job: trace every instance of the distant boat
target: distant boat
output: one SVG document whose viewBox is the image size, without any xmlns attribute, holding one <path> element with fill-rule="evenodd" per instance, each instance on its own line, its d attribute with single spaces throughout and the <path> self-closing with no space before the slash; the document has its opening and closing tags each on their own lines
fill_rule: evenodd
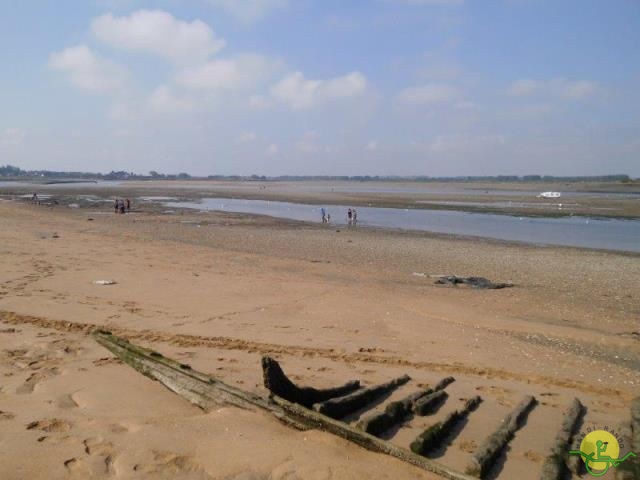
<svg viewBox="0 0 640 480">
<path fill-rule="evenodd" d="M 550 191 L 546 192 L 542 192 L 536 197 L 541 198 L 557 198 L 561 197 L 561 193 L 559 192 Z"/>
</svg>

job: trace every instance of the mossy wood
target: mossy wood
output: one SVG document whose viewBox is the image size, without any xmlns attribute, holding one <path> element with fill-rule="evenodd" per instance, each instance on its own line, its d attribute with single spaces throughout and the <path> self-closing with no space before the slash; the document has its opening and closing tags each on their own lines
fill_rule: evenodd
<svg viewBox="0 0 640 480">
<path fill-rule="evenodd" d="M 366 406 L 386 394 L 407 383 L 411 379 L 407 374 L 390 381 L 359 390 L 345 396 L 332 399 L 313 405 L 313 409 L 318 412 L 335 419 L 342 418 Z"/>
<path fill-rule="evenodd" d="M 568 452 L 570 449 L 572 440 L 577 431 L 579 423 L 585 413 L 585 408 L 576 397 L 564 413 L 563 421 L 554 443 L 551 453 L 544 460 L 540 475 L 540 480 L 562 480 L 570 475 L 570 469 L 568 465 Z"/>
<path fill-rule="evenodd" d="M 627 450 L 635 453 L 637 457 L 631 457 L 624 462 L 619 464 L 615 471 L 615 480 L 635 480 L 640 479 L 640 396 L 632 401 L 630 410 L 631 418 L 630 422 L 625 422 L 619 430 L 624 441 Z"/>
<path fill-rule="evenodd" d="M 363 418 L 356 426 L 358 428 L 368 433 L 378 437 L 387 430 L 400 423 L 411 414 L 416 402 L 421 400 L 425 396 L 438 392 L 454 381 L 453 377 L 447 377 L 439 382 L 435 387 L 422 390 L 415 392 L 400 400 L 391 402 L 386 405 L 384 412 L 370 415 Z"/>
<path fill-rule="evenodd" d="M 428 428 L 422 433 L 411 443 L 410 447 L 413 452 L 420 455 L 425 455 L 441 446 L 444 440 L 449 436 L 456 425 L 478 407 L 482 400 L 478 395 L 466 401 L 463 409 L 451 411 L 443 421 L 436 423 Z"/>
<path fill-rule="evenodd" d="M 317 429 L 339 436 L 368 450 L 389 455 L 450 480 L 473 480 L 471 477 L 439 463 L 417 455 L 406 449 L 392 444 L 356 429 L 347 424 L 275 395 L 268 399 L 236 388 L 205 374 L 193 370 L 190 366 L 177 362 L 149 349 L 134 345 L 123 339 L 104 331 L 97 331 L 92 334 L 97 342 L 109 350 L 126 363 L 150 378 L 158 381 L 168 388 L 206 411 L 224 405 L 231 405 L 246 409 L 259 409 L 267 411 L 286 424 L 301 430 Z M 406 383 L 409 377 L 402 377 L 389 383 Z"/>
<path fill-rule="evenodd" d="M 532 396 L 526 396 L 502 421 L 499 427 L 481 445 L 475 453 L 466 469 L 466 473 L 483 479 L 491 469 L 503 450 L 512 439 L 531 409 L 535 406 L 537 400 Z"/>
<path fill-rule="evenodd" d="M 339 397 L 354 392 L 360 388 L 360 384 L 358 380 L 352 380 L 341 386 L 327 389 L 318 389 L 311 387 L 299 387 L 286 376 L 278 362 L 270 357 L 264 356 L 261 361 L 262 365 L 264 386 L 273 394 L 292 402 L 300 404 L 310 409 L 313 404 L 326 401 L 332 398 Z"/>
</svg>

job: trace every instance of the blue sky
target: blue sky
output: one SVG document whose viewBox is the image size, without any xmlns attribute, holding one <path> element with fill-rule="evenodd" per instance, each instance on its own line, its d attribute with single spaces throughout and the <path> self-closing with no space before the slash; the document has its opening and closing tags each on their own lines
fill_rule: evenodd
<svg viewBox="0 0 640 480">
<path fill-rule="evenodd" d="M 145 173 L 152 170 L 198 174 L 346 174 L 451 175 L 538 174 L 575 175 L 624 173 L 640 177 L 640 3 L 635 0 L 598 1 L 492 0 L 186 0 L 4 1 L 0 5 L 0 162 L 31 168 L 101 171 L 124 170 Z"/>
</svg>

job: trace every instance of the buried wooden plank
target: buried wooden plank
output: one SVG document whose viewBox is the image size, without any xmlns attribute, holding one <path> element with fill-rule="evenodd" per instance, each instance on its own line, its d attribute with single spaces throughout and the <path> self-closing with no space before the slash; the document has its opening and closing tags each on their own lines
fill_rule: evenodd
<svg viewBox="0 0 640 480">
<path fill-rule="evenodd" d="M 134 345 L 123 339 L 103 331 L 97 331 L 92 334 L 96 341 L 119 357 L 124 362 L 205 410 L 227 404 L 249 409 L 259 408 L 268 412 L 284 423 L 302 430 L 317 429 L 336 435 L 373 452 L 389 455 L 450 480 L 473 480 L 472 477 L 446 466 L 358 430 L 344 423 L 276 396 L 267 399 L 238 389 L 208 375 L 193 370 L 190 366 L 177 362 L 149 349 Z"/>
<path fill-rule="evenodd" d="M 313 405 L 314 410 L 332 418 L 339 419 L 371 403 L 383 395 L 390 392 L 407 383 L 411 379 L 407 374 L 390 381 L 359 390 L 345 396 L 332 399 Z"/>
<path fill-rule="evenodd" d="M 271 393 L 294 403 L 297 403 L 309 408 L 314 404 L 325 401 L 329 399 L 346 395 L 359 389 L 360 385 L 359 380 L 352 380 L 341 386 L 328 389 L 318 389 L 311 387 L 299 387 L 286 376 L 278 362 L 270 357 L 264 356 L 261 361 L 262 365 L 264 385 Z"/>
<path fill-rule="evenodd" d="M 447 377 L 439 382 L 435 387 L 415 392 L 400 400 L 388 403 L 385 408 L 384 412 L 367 416 L 357 423 L 356 428 L 357 428 L 375 436 L 379 436 L 384 432 L 401 422 L 411 413 L 414 408 L 416 403 L 424 397 L 441 391 L 448 385 L 454 381 L 453 377 Z"/>
<path fill-rule="evenodd" d="M 482 400 L 481 397 L 477 396 L 466 401 L 464 407 L 460 410 L 455 410 L 447 415 L 444 420 L 433 425 L 428 428 L 411 443 L 410 447 L 413 452 L 420 455 L 425 455 L 431 451 L 439 447 L 444 439 L 448 436 L 456 425 L 478 407 Z"/>
<path fill-rule="evenodd" d="M 577 431 L 579 423 L 584 415 L 585 409 L 579 400 L 575 398 L 564 414 L 564 418 L 560 429 L 557 435 L 550 455 L 545 458 L 540 475 L 540 480 L 561 480 L 571 474 L 567 463 L 567 458 L 573 437 Z"/>
<path fill-rule="evenodd" d="M 372 451 L 386 454 L 397 458 L 450 480 L 476 480 L 476 479 L 437 462 L 415 454 L 408 450 L 361 431 L 345 423 L 326 416 L 287 401 L 278 397 L 273 397 L 272 400 L 298 421 L 317 429 L 337 435 Z"/>
<path fill-rule="evenodd" d="M 126 340 L 113 335 L 109 332 L 98 330 L 92 334 L 96 341 L 116 355 L 123 361 L 146 376 L 161 383 L 171 390 L 204 410 L 208 411 L 221 405 L 231 405 L 245 409 L 253 409 L 257 407 L 270 412 L 284 423 L 301 430 L 309 429 L 307 425 L 297 423 L 292 419 L 288 418 L 266 398 L 243 391 L 202 373 L 193 370 L 189 365 L 172 360 L 154 351 L 130 343 Z"/>
<path fill-rule="evenodd" d="M 421 416 L 425 416 L 434 413 L 438 408 L 441 405 L 447 400 L 448 394 L 443 390 L 439 390 L 425 396 L 413 405 L 413 410 L 416 415 Z"/>
<path fill-rule="evenodd" d="M 630 456 L 623 462 L 618 465 L 615 470 L 615 480 L 636 480 L 640 478 L 640 397 L 636 397 L 631 403 L 630 411 L 631 415 L 631 422 L 625 422 L 619 430 L 624 444 L 627 448 L 625 449 L 635 454 Z"/>
<path fill-rule="evenodd" d="M 503 419 L 501 424 L 494 433 L 490 435 L 478 449 L 466 469 L 466 473 L 480 478 L 484 478 L 494 464 L 502 451 L 512 439 L 529 412 L 535 405 L 537 400 L 532 396 L 527 396 Z"/>
</svg>

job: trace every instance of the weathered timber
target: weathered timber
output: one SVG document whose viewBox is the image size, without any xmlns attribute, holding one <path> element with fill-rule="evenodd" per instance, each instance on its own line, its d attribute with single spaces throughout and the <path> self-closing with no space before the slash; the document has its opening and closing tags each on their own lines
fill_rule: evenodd
<svg viewBox="0 0 640 480">
<path fill-rule="evenodd" d="M 483 277 L 460 277 L 453 275 L 446 275 L 438 278 L 435 283 L 437 284 L 452 285 L 465 284 L 478 289 L 501 289 L 510 287 L 514 287 L 512 283 L 498 282 L 493 282 Z"/>
<path fill-rule="evenodd" d="M 383 395 L 394 390 L 400 386 L 408 382 L 411 378 L 407 375 L 393 379 L 391 381 L 356 391 L 345 396 L 332 399 L 313 405 L 314 410 L 335 419 L 342 418 L 374 401 Z"/>
<path fill-rule="evenodd" d="M 96 331 L 93 335 L 96 340 L 126 363 L 150 378 L 158 381 L 174 392 L 206 410 L 222 405 L 227 404 L 249 409 L 259 408 L 272 414 L 279 420 L 286 424 L 303 430 L 318 429 L 339 436 L 373 452 L 389 455 L 450 480 L 473 480 L 471 477 L 439 463 L 414 454 L 408 450 L 384 441 L 341 422 L 274 395 L 269 399 L 240 390 L 205 374 L 196 371 L 166 357 L 150 355 L 154 351 L 131 344 L 126 340 L 112 335 L 108 332 Z"/>
<path fill-rule="evenodd" d="M 434 412 L 440 404 L 441 404 L 445 401 L 448 395 L 444 390 L 439 390 L 425 396 L 416 401 L 413 406 L 413 411 L 416 415 L 423 416 L 427 415 Z"/>
<path fill-rule="evenodd" d="M 531 409 L 535 406 L 537 400 L 532 396 L 526 396 L 516 407 L 513 411 L 508 414 L 494 433 L 489 436 L 474 454 L 470 463 L 466 469 L 466 473 L 473 475 L 480 478 L 484 478 L 495 462 L 504 448 L 512 439 Z"/>
<path fill-rule="evenodd" d="M 271 399 L 278 405 L 282 407 L 284 411 L 298 421 L 308 425 L 313 428 L 328 432 L 341 437 L 372 451 L 389 455 L 434 473 L 449 480 L 475 480 L 474 478 L 443 465 L 437 462 L 415 454 L 408 450 L 361 431 L 343 422 L 326 416 L 275 396 Z"/>
<path fill-rule="evenodd" d="M 359 421 L 356 427 L 373 435 L 378 436 L 395 425 L 403 421 L 411 413 L 415 403 L 425 396 L 441 390 L 454 381 L 454 377 L 446 377 L 439 382 L 435 387 L 415 392 L 400 400 L 389 403 L 385 408 L 384 412 L 368 416 Z"/>
<path fill-rule="evenodd" d="M 271 393 L 294 403 L 297 403 L 309 408 L 314 404 L 325 401 L 332 398 L 343 396 L 359 389 L 360 385 L 359 380 L 352 380 L 341 386 L 335 388 L 325 389 L 318 389 L 311 387 L 298 387 L 286 376 L 278 362 L 270 357 L 264 356 L 261 361 L 263 372 L 264 385 Z"/>
<path fill-rule="evenodd" d="M 161 383 L 174 392 L 206 411 L 216 408 L 222 405 L 231 405 L 244 409 L 252 409 L 259 408 L 268 411 L 284 423 L 301 430 L 308 430 L 308 427 L 284 416 L 281 410 L 276 408 L 266 399 L 260 396 L 238 389 L 210 376 L 196 371 L 186 365 L 163 356 L 152 350 L 132 344 L 125 339 L 113 335 L 106 331 L 98 330 L 92 333 L 95 340 L 113 353 L 123 361 L 146 376 Z"/>
<path fill-rule="evenodd" d="M 618 465 L 615 471 L 615 480 L 636 480 L 640 478 L 640 397 L 636 397 L 631 403 L 630 409 L 631 417 L 631 421 L 623 424 L 619 430 L 626 451 L 630 451 L 635 453 L 635 457 L 631 456 L 626 460 Z"/>
<path fill-rule="evenodd" d="M 464 407 L 460 410 L 455 410 L 447 415 L 444 420 L 433 425 L 428 428 L 411 443 L 410 447 L 413 452 L 420 455 L 425 455 L 437 448 L 441 445 L 444 440 L 451 432 L 456 425 L 478 407 L 482 400 L 478 395 L 466 401 Z"/>
<path fill-rule="evenodd" d="M 572 440 L 577 430 L 579 423 L 584 415 L 586 409 L 576 397 L 564 413 L 564 418 L 560 429 L 556 437 L 551 453 L 544 460 L 540 475 L 540 480 L 562 480 L 570 474 L 567 459 Z"/>
</svg>

